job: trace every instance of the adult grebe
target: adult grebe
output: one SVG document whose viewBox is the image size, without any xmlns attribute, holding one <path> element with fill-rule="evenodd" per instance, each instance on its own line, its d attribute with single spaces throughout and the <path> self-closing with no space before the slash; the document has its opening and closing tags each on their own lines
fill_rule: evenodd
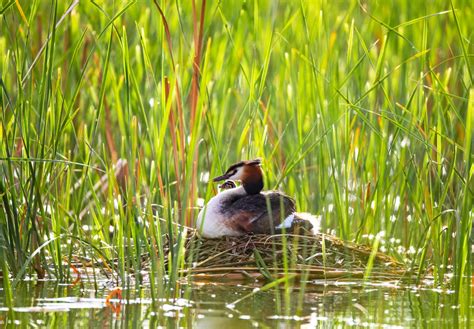
<svg viewBox="0 0 474 329">
<path fill-rule="evenodd" d="M 229 167 L 225 174 L 213 179 L 214 182 L 227 180 L 221 192 L 214 196 L 200 212 L 197 221 L 197 229 L 201 231 L 202 237 L 213 238 L 224 236 L 238 236 L 248 234 L 275 234 L 283 231 L 290 232 L 311 231 L 315 234 L 319 229 L 321 219 L 306 213 L 296 213 L 294 200 L 281 192 L 277 191 L 271 191 L 261 192 L 263 188 L 263 173 L 261 169 L 261 159 L 242 161 Z M 240 180 L 241 186 L 237 187 L 232 180 Z"/>
</svg>

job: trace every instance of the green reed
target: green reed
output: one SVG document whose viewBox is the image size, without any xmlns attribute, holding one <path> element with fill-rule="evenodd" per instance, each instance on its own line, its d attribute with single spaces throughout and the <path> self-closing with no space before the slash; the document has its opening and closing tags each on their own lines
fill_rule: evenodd
<svg viewBox="0 0 474 329">
<path fill-rule="evenodd" d="M 193 260 L 185 258 L 185 225 L 192 226 L 199 210 L 197 198 L 209 199 L 217 190 L 207 178 L 222 173 L 229 164 L 241 159 L 263 157 L 266 188 L 278 188 L 296 198 L 298 209 L 323 216 L 323 230 L 332 230 L 344 239 L 368 244 L 414 266 L 421 275 L 430 268 L 440 283 L 454 270 L 457 292 L 462 292 L 463 276 L 471 274 L 470 235 L 472 225 L 473 55 L 472 36 L 474 13 L 468 1 L 429 4 L 400 0 L 391 6 L 370 1 L 345 3 L 290 1 L 195 3 L 187 1 L 75 2 L 5 1 L 0 7 L 1 98 L 0 153 L 0 235 L 3 273 L 49 275 L 70 281 L 74 275 L 69 264 L 74 256 L 106 262 L 115 269 L 122 282 L 143 269 L 142 255 L 148 252 L 151 266 L 150 275 L 155 296 L 165 293 L 161 281 L 167 274 L 170 287 L 178 283 Z M 290 268 L 295 255 L 287 254 L 287 278 L 280 280 L 287 290 L 280 302 L 289 304 Z M 120 161 L 127 161 L 122 173 L 115 166 Z"/>
</svg>

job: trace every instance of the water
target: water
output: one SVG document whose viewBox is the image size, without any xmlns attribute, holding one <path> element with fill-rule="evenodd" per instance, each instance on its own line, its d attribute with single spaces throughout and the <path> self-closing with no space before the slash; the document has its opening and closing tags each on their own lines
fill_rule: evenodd
<svg viewBox="0 0 474 329">
<path fill-rule="evenodd" d="M 7 324 L 20 327 L 120 327 L 151 327 L 234 328 L 238 329 L 259 327 L 266 328 L 365 327 L 390 328 L 421 327 L 473 327 L 474 305 L 457 305 L 454 292 L 447 289 L 436 289 L 429 285 L 423 287 L 391 281 L 363 284 L 359 281 L 332 282 L 318 281 L 307 282 L 304 292 L 297 286 L 290 287 L 286 292 L 283 287 L 260 291 L 261 283 L 250 282 L 232 284 L 222 282 L 182 284 L 177 290 L 167 292 L 179 298 L 159 298 L 153 303 L 150 287 L 145 285 L 139 290 L 122 290 L 122 299 L 113 298 L 107 303 L 107 297 L 115 287 L 104 279 L 95 283 L 82 281 L 75 285 L 58 284 L 52 281 L 24 282 L 16 288 L 13 311 L 9 312 L 4 303 L 4 291 L 0 288 L 0 328 Z"/>
</svg>

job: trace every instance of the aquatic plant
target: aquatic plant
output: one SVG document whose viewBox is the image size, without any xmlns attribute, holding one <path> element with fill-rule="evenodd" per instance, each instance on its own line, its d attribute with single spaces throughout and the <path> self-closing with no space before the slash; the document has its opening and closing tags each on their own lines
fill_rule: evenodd
<svg viewBox="0 0 474 329">
<path fill-rule="evenodd" d="M 423 276 L 428 270 L 440 284 L 453 283 L 461 301 L 469 298 L 470 290 L 460 288 L 471 272 L 472 184 L 472 126 L 474 106 L 472 29 L 473 10 L 468 1 L 429 3 L 397 0 L 396 8 L 373 2 L 234 1 L 209 3 L 205 1 L 102 2 L 24 2 L 11 0 L 0 5 L 0 43 L 0 107 L 0 262 L 4 277 L 12 277 L 12 286 L 6 285 L 9 295 L 24 275 L 50 276 L 67 281 L 74 280 L 73 262 L 112 268 L 123 285 L 139 285 L 140 280 L 130 280 L 130 271 L 139 276 L 143 268 L 143 255 L 147 255 L 153 295 L 178 294 L 173 288 L 191 265 L 186 248 L 188 230 L 202 205 L 217 191 L 208 178 L 221 173 L 229 163 L 258 156 L 263 159 L 267 187 L 282 189 L 297 200 L 298 209 L 323 216 L 324 229 L 345 240 L 371 245 L 374 256 L 367 259 L 369 276 L 377 250 L 385 252 Z M 293 260 L 285 238 L 282 242 L 283 267 L 288 274 Z M 287 279 L 280 283 L 290 290 Z M 268 271 L 261 262 L 261 273 Z"/>
</svg>

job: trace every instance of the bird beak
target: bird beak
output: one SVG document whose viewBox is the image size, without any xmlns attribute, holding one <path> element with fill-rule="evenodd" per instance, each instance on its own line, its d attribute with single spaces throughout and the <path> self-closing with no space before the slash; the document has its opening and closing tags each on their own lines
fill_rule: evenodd
<svg viewBox="0 0 474 329">
<path fill-rule="evenodd" d="M 217 182 L 225 180 L 230 176 L 227 174 L 225 174 L 214 178 L 213 177 L 213 182 Z"/>
</svg>

